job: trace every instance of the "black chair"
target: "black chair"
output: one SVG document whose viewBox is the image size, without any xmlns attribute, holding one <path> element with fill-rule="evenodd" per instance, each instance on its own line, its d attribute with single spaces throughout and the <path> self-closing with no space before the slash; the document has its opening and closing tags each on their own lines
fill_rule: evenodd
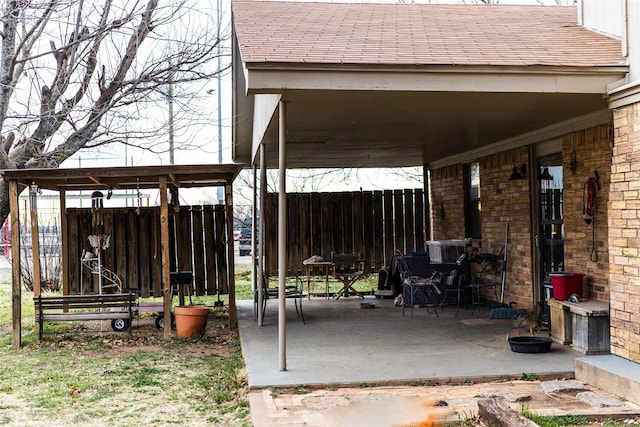
<svg viewBox="0 0 640 427">
<path fill-rule="evenodd" d="M 424 277 L 413 274 L 409 268 L 406 260 L 404 256 L 400 251 L 396 251 L 398 265 L 398 269 L 402 283 L 403 289 L 403 295 L 405 295 L 404 289 L 407 289 L 409 296 L 409 303 L 411 310 L 411 317 L 413 317 L 414 299 L 416 294 L 420 289 L 425 295 L 428 300 L 437 301 L 437 296 L 441 295 L 440 282 L 442 277 L 441 273 L 434 271 L 430 277 Z M 433 303 L 434 312 L 438 317 L 437 309 L 439 304 Z M 407 301 L 403 301 L 403 316 L 407 305 Z M 427 310 L 429 314 L 428 305 L 427 303 Z"/>
<path fill-rule="evenodd" d="M 467 271 L 468 265 L 467 263 L 463 263 L 452 269 L 446 277 L 442 281 L 440 286 L 442 293 L 439 306 L 442 311 L 449 302 L 448 295 L 453 294 L 456 296 L 456 312 L 454 317 L 457 317 L 465 289 L 467 289 Z"/>
<path fill-rule="evenodd" d="M 294 274 L 288 271 L 287 276 L 287 283 L 285 287 L 285 299 L 294 299 L 295 307 L 297 316 L 301 318 L 304 324 L 306 324 L 302 308 L 302 300 L 309 295 L 303 290 L 303 281 L 300 274 Z M 263 290 L 262 311 L 262 318 L 266 312 L 267 300 L 279 298 L 279 287 L 270 287 L 269 285 L 272 281 L 271 279 L 278 279 L 277 273 L 271 276 L 267 275 L 263 275 L 262 286 Z M 258 316 L 258 293 L 257 289 L 254 293 L 254 314 L 257 319 Z"/>
<path fill-rule="evenodd" d="M 498 290 L 501 285 L 501 276 L 502 262 L 500 258 L 495 256 L 492 256 L 482 261 L 482 266 L 480 270 L 474 274 L 472 279 L 468 286 L 470 288 L 471 292 L 472 313 L 477 310 L 477 315 L 479 315 L 481 300 L 482 296 L 492 291 L 494 296 L 494 301 L 499 301 Z"/>
</svg>

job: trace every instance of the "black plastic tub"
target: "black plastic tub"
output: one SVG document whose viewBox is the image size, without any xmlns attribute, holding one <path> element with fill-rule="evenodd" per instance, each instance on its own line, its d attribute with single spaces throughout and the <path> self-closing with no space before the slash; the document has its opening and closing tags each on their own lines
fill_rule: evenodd
<svg viewBox="0 0 640 427">
<path fill-rule="evenodd" d="M 545 353 L 550 351 L 552 340 L 548 338 L 540 337 L 512 337 L 508 339 L 512 352 L 525 353 Z"/>
</svg>

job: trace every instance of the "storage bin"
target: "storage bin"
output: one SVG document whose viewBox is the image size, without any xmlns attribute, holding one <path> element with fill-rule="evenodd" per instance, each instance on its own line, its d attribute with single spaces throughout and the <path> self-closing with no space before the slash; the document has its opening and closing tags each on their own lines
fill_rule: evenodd
<svg viewBox="0 0 640 427">
<path fill-rule="evenodd" d="M 580 273 L 553 273 L 549 275 L 552 281 L 553 295 L 556 300 L 567 301 L 572 294 L 576 294 L 583 297 L 583 282 L 584 274 Z"/>
<path fill-rule="evenodd" d="M 465 244 L 464 240 L 435 240 L 426 242 L 428 248 L 430 260 L 431 263 L 455 263 L 465 250 Z"/>
</svg>

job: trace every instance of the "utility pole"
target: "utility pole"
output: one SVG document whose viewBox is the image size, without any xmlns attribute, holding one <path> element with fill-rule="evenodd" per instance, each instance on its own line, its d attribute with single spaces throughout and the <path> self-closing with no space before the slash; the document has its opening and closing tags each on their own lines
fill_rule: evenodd
<svg viewBox="0 0 640 427">
<path fill-rule="evenodd" d="M 174 111 L 173 88 L 173 71 L 169 76 L 169 82 L 167 95 L 168 97 L 169 121 L 168 123 L 169 127 L 169 161 L 170 165 L 174 165 L 175 161 L 174 160 Z"/>
<path fill-rule="evenodd" d="M 218 29 L 217 52 L 217 104 L 218 112 L 217 110 L 218 130 L 218 164 L 222 164 L 222 131 L 221 96 L 221 51 L 220 47 L 221 39 L 220 41 L 221 17 L 221 1 L 217 0 L 217 21 Z M 217 192 L 219 204 L 222 204 L 224 199 L 223 187 L 218 185 Z"/>
</svg>

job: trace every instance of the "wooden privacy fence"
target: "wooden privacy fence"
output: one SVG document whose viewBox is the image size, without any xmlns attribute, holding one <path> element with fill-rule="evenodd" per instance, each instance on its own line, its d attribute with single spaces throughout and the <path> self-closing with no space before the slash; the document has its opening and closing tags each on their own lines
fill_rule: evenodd
<svg viewBox="0 0 640 427">
<path fill-rule="evenodd" d="M 87 236 L 93 234 L 102 234 L 110 236 L 110 247 L 101 251 L 101 264 L 121 278 L 123 288 L 135 289 L 144 297 L 151 296 L 162 297 L 160 220 L 159 207 L 141 208 L 139 216 L 132 208 L 103 209 L 101 224 L 97 226 L 92 223 L 92 209 L 67 209 L 67 230 L 69 253 L 69 294 L 99 293 L 98 277 L 82 266 L 83 252 L 93 251 Z M 169 227 L 170 241 L 170 271 L 192 271 L 196 295 L 228 294 L 228 265 L 226 245 L 226 222 L 224 205 L 182 206 L 178 212 L 171 211 Z"/>
<path fill-rule="evenodd" d="M 346 253 L 360 253 L 371 271 L 377 271 L 383 266 L 389 264 L 394 251 L 398 249 L 405 253 L 425 250 L 426 231 L 424 190 L 420 189 L 324 193 L 287 193 L 287 240 L 288 268 L 293 271 L 303 267 L 302 261 L 313 255 L 319 255 L 328 261 L 332 251 Z M 268 193 L 265 202 L 265 251 L 267 272 L 272 273 L 277 272 L 278 200 L 278 193 Z"/>
</svg>

